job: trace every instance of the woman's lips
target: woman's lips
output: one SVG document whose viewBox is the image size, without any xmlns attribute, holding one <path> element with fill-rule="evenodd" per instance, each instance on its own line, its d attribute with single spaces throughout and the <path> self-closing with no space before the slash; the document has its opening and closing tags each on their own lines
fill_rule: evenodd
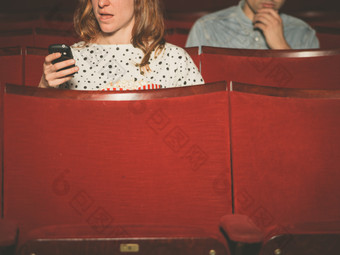
<svg viewBox="0 0 340 255">
<path fill-rule="evenodd" d="M 108 14 L 100 13 L 99 18 L 101 21 L 105 21 L 112 18 L 114 16 L 112 14 Z"/>
</svg>

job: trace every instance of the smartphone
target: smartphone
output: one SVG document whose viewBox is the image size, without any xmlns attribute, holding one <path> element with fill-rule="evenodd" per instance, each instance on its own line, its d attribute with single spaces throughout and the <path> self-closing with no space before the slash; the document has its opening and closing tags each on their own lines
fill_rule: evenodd
<svg viewBox="0 0 340 255">
<path fill-rule="evenodd" d="M 73 57 L 71 49 L 68 45 L 64 44 L 53 44 L 49 46 L 48 49 L 49 54 L 60 52 L 62 56 L 57 59 L 52 61 L 53 64 L 67 60 L 72 59 L 73 59 Z M 75 67 L 74 63 L 73 65 L 57 70 L 60 71 L 73 67 Z M 67 76 L 71 76 L 74 74 L 71 74 Z"/>
</svg>

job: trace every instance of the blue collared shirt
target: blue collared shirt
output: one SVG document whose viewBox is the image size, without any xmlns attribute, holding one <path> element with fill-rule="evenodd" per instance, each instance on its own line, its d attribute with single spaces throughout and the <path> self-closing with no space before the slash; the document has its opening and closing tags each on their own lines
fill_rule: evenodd
<svg viewBox="0 0 340 255">
<path fill-rule="evenodd" d="M 261 31 L 254 29 L 252 22 L 245 14 L 242 8 L 244 4 L 244 0 L 241 0 L 238 5 L 206 15 L 196 21 L 191 30 L 185 47 L 206 46 L 233 48 L 262 49 L 269 49 L 264 36 Z M 284 14 L 280 14 L 283 23 L 284 31 L 284 35 L 287 42 L 292 49 L 302 49 L 319 48 L 319 43 L 315 31 L 305 22 L 297 18 Z"/>
</svg>

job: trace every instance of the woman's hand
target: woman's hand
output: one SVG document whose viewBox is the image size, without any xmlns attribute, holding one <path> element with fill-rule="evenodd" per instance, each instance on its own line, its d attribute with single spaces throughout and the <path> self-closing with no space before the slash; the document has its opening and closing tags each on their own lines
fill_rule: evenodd
<svg viewBox="0 0 340 255">
<path fill-rule="evenodd" d="M 63 70 L 59 71 L 57 71 L 61 69 L 75 64 L 75 60 L 73 59 L 67 60 L 57 63 L 53 64 L 52 61 L 57 59 L 61 57 L 61 53 L 54 53 L 50 54 L 45 57 L 45 61 L 43 65 L 43 74 L 41 78 L 41 80 L 39 84 L 39 87 L 46 88 L 51 87 L 55 88 L 64 83 L 68 81 L 73 77 L 69 76 L 67 75 L 71 75 L 79 70 L 79 68 L 77 67 L 73 67 Z"/>
</svg>

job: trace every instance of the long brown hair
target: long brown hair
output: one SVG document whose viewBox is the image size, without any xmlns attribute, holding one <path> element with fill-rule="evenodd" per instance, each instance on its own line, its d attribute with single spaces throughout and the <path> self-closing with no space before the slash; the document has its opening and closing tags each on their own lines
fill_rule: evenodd
<svg viewBox="0 0 340 255">
<path fill-rule="evenodd" d="M 132 37 L 131 42 L 133 46 L 143 50 L 144 56 L 139 66 L 142 68 L 145 67 L 148 71 L 148 65 L 151 54 L 154 50 L 158 53 L 163 49 L 165 44 L 164 35 L 164 23 L 163 16 L 159 0 L 134 0 L 134 5 L 135 23 L 132 32 Z M 74 14 L 74 23 L 75 31 L 86 44 L 91 42 L 96 39 L 100 32 L 100 27 L 95 17 L 92 6 L 91 0 L 80 0 Z"/>
</svg>

